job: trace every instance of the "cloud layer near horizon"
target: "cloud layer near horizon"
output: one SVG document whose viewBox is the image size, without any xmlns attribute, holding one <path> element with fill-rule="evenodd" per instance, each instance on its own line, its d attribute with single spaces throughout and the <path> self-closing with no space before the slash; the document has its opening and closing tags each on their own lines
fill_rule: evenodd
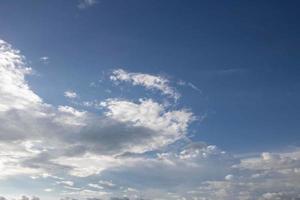
<svg viewBox="0 0 300 200">
<path fill-rule="evenodd" d="M 239 158 L 224 151 L 213 145 L 192 141 L 187 137 L 189 125 L 196 118 L 190 110 L 166 106 L 152 99 L 133 100 L 112 98 L 101 100 L 99 104 L 102 109 L 101 113 L 92 112 L 80 109 L 67 105 L 54 106 L 46 102 L 30 88 L 25 78 L 31 73 L 31 68 L 26 65 L 25 58 L 9 44 L 0 39 L 0 171 L 0 183 L 18 177 L 27 177 L 26 181 L 41 182 L 46 181 L 47 188 L 40 189 L 47 193 L 53 193 L 53 200 L 61 197 L 84 198 L 96 198 L 108 199 L 115 196 L 126 197 L 133 199 L 143 198 L 150 199 L 191 199 L 200 200 L 219 199 L 223 200 L 246 199 L 299 199 L 300 188 L 299 184 L 300 180 L 300 152 L 297 148 L 288 153 L 264 153 L 250 157 Z M 141 73 L 134 73 L 119 69 L 114 71 L 109 79 L 116 81 L 127 82 L 145 87 L 145 89 L 158 90 L 163 94 L 176 99 L 180 98 L 175 89 L 169 86 L 169 81 L 163 77 Z M 69 91 L 65 95 L 69 98 L 76 98 L 77 94 Z"/>
</svg>

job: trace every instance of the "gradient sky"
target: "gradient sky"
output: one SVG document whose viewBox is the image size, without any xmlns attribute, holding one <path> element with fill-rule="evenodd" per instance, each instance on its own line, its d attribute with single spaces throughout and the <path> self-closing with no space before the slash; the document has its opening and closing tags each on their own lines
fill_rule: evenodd
<svg viewBox="0 0 300 200">
<path fill-rule="evenodd" d="M 7 199 L 16 198 L 24 200 L 36 197 L 47 200 L 74 198 L 79 199 L 93 198 L 106 199 L 167 199 L 218 200 L 275 199 L 286 200 L 300 197 L 300 128 L 300 50 L 300 26 L 299 1 L 247 1 L 117 0 L 44 1 L 34 0 L 23 1 L 3 0 L 0 4 L 0 168 L 0 195 Z"/>
</svg>

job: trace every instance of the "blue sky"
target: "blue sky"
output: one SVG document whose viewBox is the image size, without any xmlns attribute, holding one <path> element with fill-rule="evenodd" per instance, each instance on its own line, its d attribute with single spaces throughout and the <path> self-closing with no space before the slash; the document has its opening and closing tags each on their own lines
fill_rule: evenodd
<svg viewBox="0 0 300 200">
<path fill-rule="evenodd" d="M 295 183 L 300 180 L 300 136 L 299 132 L 300 88 L 299 22 L 298 1 L 209 1 L 103 0 L 61 1 L 4 1 L 0 2 L 0 66 L 0 95 L 0 138 L 1 152 L 0 169 L 6 170 L 0 178 L 0 194 L 6 198 L 18 198 L 22 195 L 37 196 L 43 199 L 77 198 L 82 199 L 95 197 L 105 199 L 113 198 L 178 199 L 289 199 L 300 193 L 300 189 Z M 274 184 L 281 181 L 290 182 L 290 187 Z M 248 182 L 258 184 L 258 188 L 249 188 Z"/>
</svg>

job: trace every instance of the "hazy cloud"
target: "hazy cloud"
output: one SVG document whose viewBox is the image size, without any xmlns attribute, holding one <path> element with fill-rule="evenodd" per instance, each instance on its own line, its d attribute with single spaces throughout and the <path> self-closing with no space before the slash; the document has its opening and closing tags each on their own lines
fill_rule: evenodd
<svg viewBox="0 0 300 200">
<path fill-rule="evenodd" d="M 96 0 L 79 0 L 77 7 L 80 9 L 85 9 L 93 6 L 99 2 Z"/>
</svg>

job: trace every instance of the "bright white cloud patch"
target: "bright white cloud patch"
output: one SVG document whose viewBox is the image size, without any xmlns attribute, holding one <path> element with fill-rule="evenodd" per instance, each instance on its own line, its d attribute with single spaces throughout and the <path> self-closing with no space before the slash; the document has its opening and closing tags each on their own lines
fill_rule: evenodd
<svg viewBox="0 0 300 200">
<path fill-rule="evenodd" d="M 34 106 L 42 102 L 41 98 L 31 91 L 28 85 L 25 80 L 26 75 L 30 74 L 31 68 L 26 66 L 24 62 L 24 57 L 19 54 L 19 51 L 12 49 L 11 45 L 7 44 L 4 40 L 0 40 L 0 101 L 0 111 L 6 111 L 10 109 L 22 109 Z"/>
<path fill-rule="evenodd" d="M 158 135 L 152 138 L 153 141 L 147 144 L 142 145 L 140 148 L 144 148 L 148 145 L 148 150 L 156 149 L 162 147 L 175 141 L 181 138 L 186 134 L 188 125 L 194 118 L 192 113 L 186 110 L 167 111 L 164 106 L 150 99 L 146 100 L 140 100 L 139 103 L 130 102 L 130 101 L 114 99 L 110 99 L 102 103 L 103 107 L 107 108 L 106 115 L 111 118 L 118 121 L 131 124 L 137 127 L 144 127 L 154 131 L 152 132 Z"/>
<path fill-rule="evenodd" d="M 144 87 L 147 89 L 159 90 L 161 93 L 166 95 L 175 99 L 179 99 L 180 98 L 180 94 L 173 88 L 168 84 L 170 84 L 169 80 L 164 77 L 141 73 L 134 73 L 128 72 L 122 69 L 118 69 L 113 71 L 111 77 L 110 75 L 110 79 L 113 81 L 121 81 L 128 82 L 134 85 L 139 85 Z"/>
</svg>

